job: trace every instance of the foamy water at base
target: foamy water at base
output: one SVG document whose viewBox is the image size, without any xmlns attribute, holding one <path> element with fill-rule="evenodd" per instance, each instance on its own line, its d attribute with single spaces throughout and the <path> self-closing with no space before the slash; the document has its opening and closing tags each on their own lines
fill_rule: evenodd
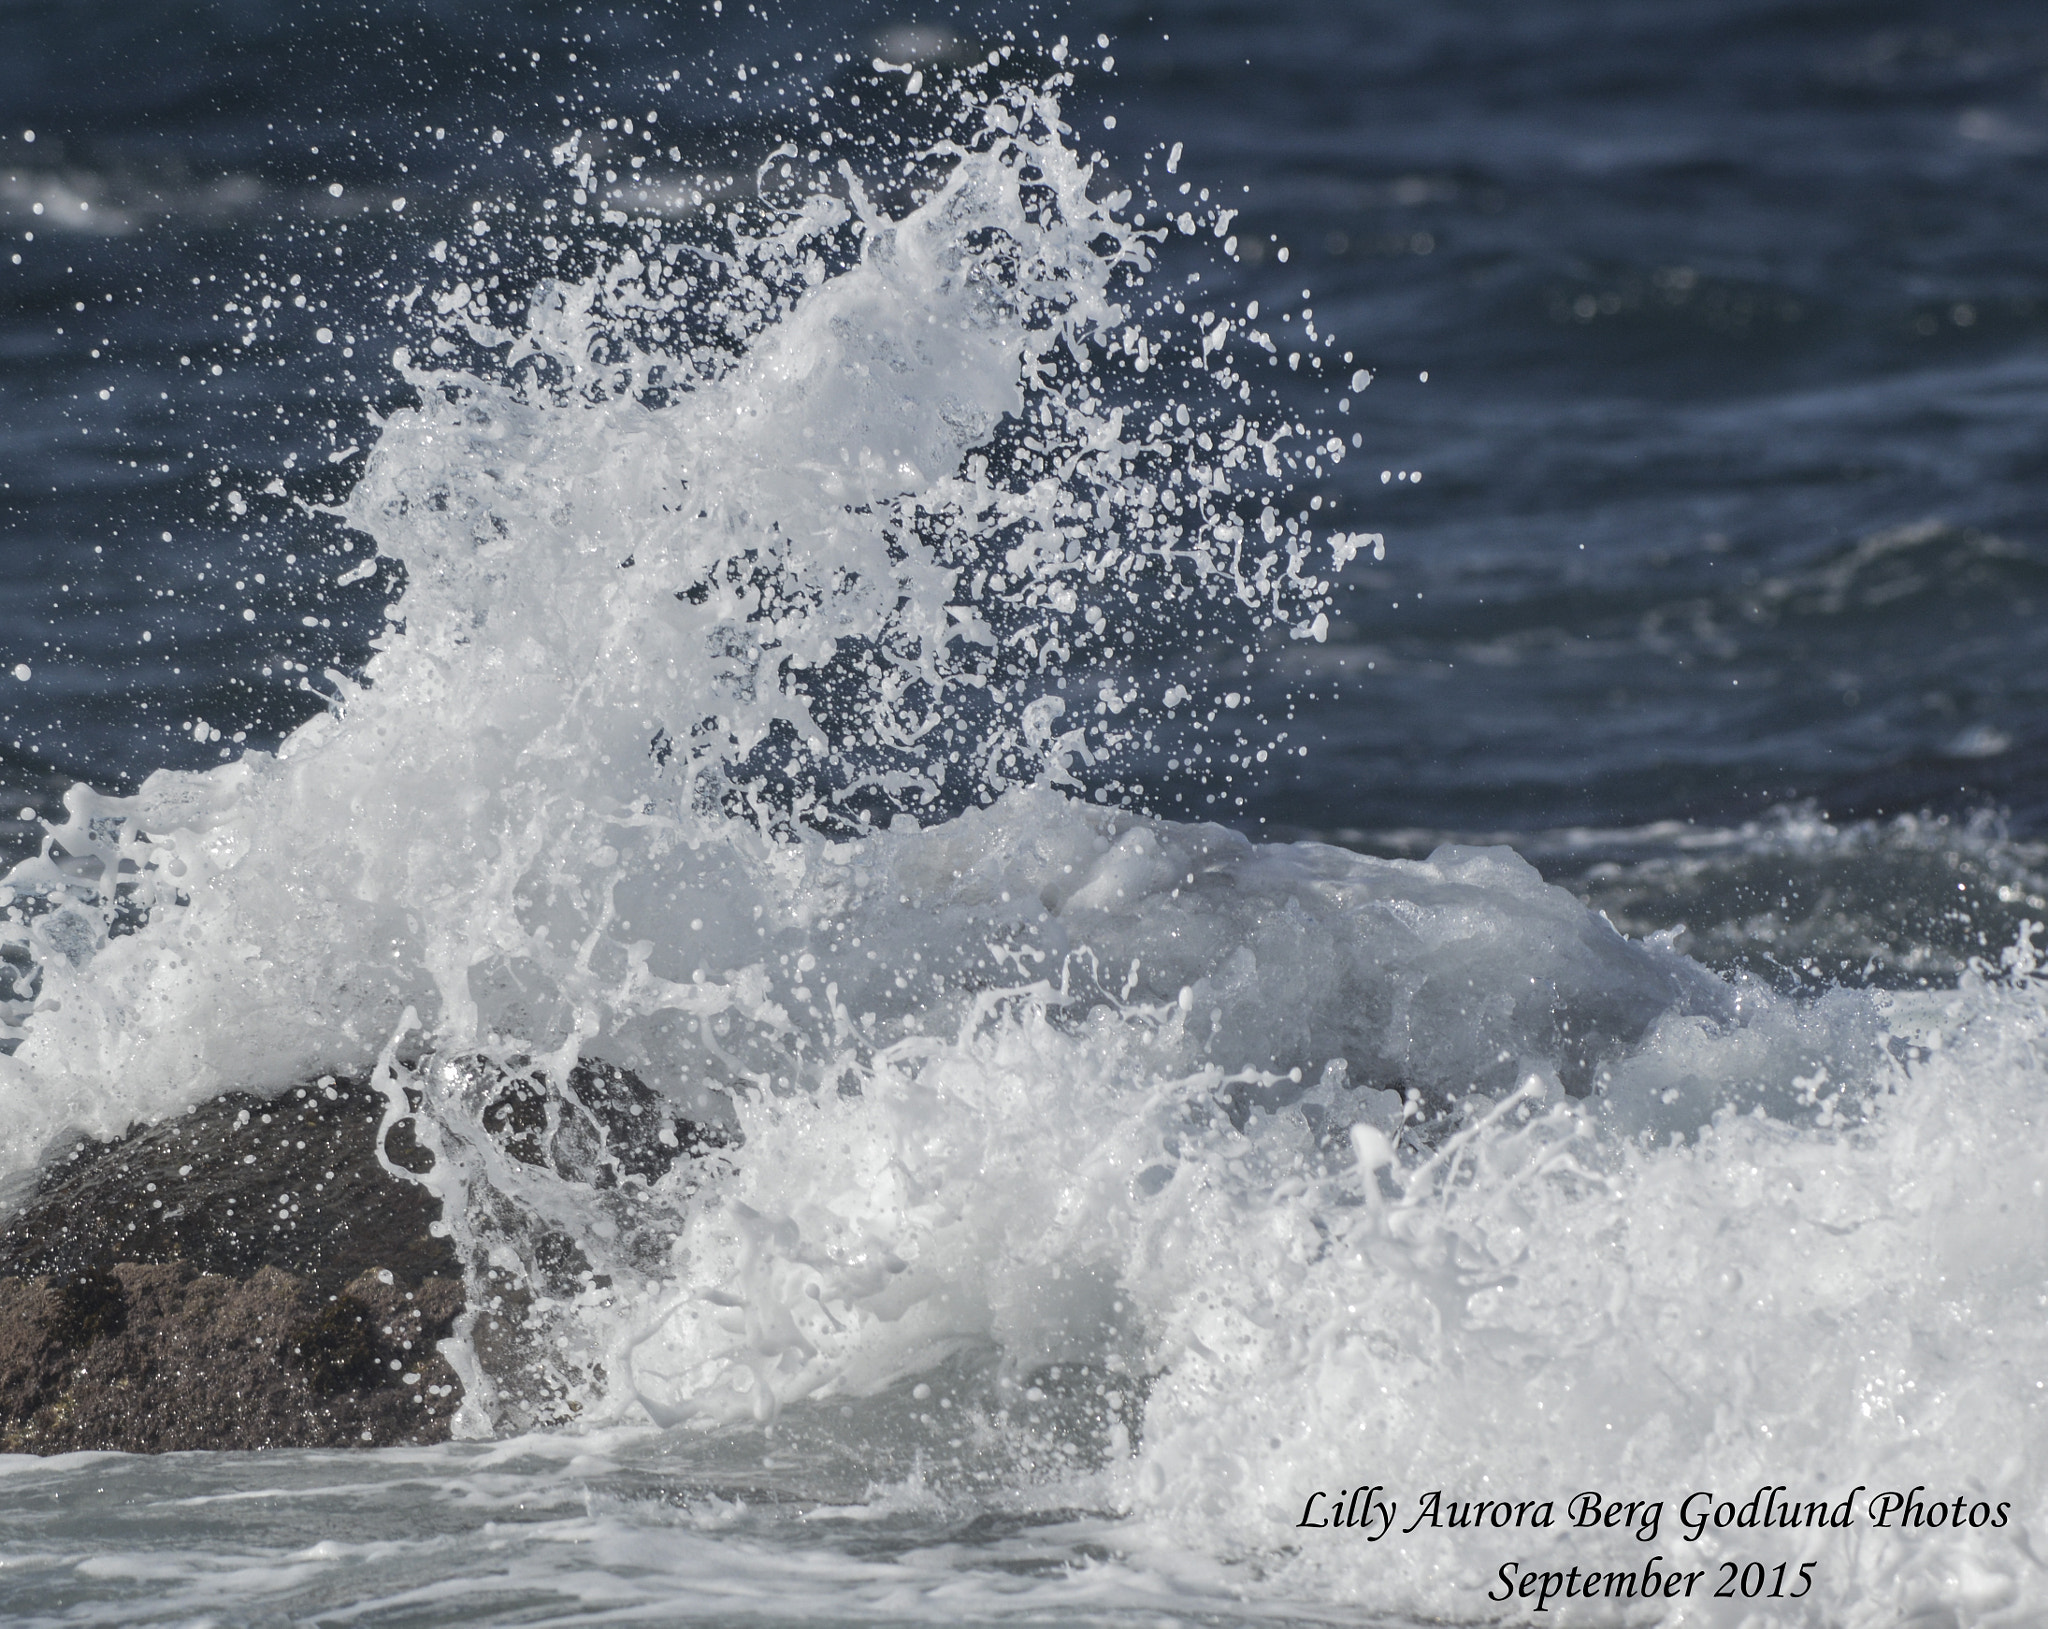
<svg viewBox="0 0 2048 1629">
<path fill-rule="evenodd" d="M 879 1487 L 859 1459 L 749 1436 L 704 1444 L 618 1432 L 579 1440 L 547 1437 L 366 1454 L 9 1457 L 0 1460 L 0 1614 L 10 1624 L 265 1625 L 269 1624 L 860 1623 L 1282 1624 L 1366 1621 L 1347 1611 L 1241 1599 L 1198 1566 L 1184 1573 L 1118 1555 L 1117 1522 L 1103 1512 L 1047 1500 L 950 1498 L 923 1487 L 915 1474 Z"/>
</svg>

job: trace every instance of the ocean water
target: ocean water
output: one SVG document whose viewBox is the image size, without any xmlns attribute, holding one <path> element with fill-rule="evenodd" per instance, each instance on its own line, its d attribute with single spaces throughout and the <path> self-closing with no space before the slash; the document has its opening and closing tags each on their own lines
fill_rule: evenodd
<svg viewBox="0 0 2048 1629">
<path fill-rule="evenodd" d="M 18 1180 L 57 1139 L 335 1070 L 369 1073 L 415 1125 L 471 1284 L 458 1441 L 436 1450 L 0 1460 L 0 1616 L 25 1623 L 1073 1622 L 2027 1624 L 2043 1618 L 2048 1292 L 2041 645 L 2048 27 L 2021 5 L 1174 5 L 915 11 L 722 4 L 697 8 L 12 5 L 0 149 L 0 507 L 8 542 L 0 617 L 0 1168 Z M 585 1057 L 628 1067 L 725 1142 L 707 1156 L 631 1170 L 560 1082 Z M 538 1070 L 554 1159 L 515 1159 L 486 1125 L 493 1073 Z M 1656 1601 L 1515 1592 L 1572 1567 L 1644 1579 L 1696 1575 Z M 1743 1519 L 1762 1489 L 1843 1521 Z"/>
</svg>

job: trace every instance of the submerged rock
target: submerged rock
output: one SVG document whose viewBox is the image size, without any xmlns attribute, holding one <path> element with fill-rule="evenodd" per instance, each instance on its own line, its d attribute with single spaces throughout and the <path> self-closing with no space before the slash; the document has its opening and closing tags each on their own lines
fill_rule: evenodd
<svg viewBox="0 0 2048 1629">
<path fill-rule="evenodd" d="M 410 1077 L 436 1123 L 435 1148 L 453 1163 L 454 1188 L 465 1198 L 459 1231 L 466 1242 L 473 1317 L 469 1325 L 473 1413 L 505 1431 L 541 1430 L 568 1424 L 581 1412 L 580 1395 L 603 1384 L 606 1354 L 585 1341 L 580 1315 L 562 1316 L 567 1307 L 603 1303 L 614 1291 L 616 1271 L 658 1278 L 665 1270 L 692 1195 L 729 1169 L 721 1155 L 737 1141 L 734 1133 L 678 1115 L 674 1104 L 623 1067 L 593 1060 L 580 1064 L 561 1082 L 527 1059 L 451 1055 L 423 1061 Z"/>
</svg>

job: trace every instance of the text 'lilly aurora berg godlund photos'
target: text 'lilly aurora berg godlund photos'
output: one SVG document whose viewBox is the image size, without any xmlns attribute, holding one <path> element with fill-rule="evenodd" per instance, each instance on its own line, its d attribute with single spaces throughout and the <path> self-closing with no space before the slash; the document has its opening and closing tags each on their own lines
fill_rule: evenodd
<svg viewBox="0 0 2048 1629">
<path fill-rule="evenodd" d="M 1368 1544 L 1423 1529 L 1583 1530 L 1627 1532 L 1643 1545 L 1658 1544 L 1667 1513 L 1667 1500 L 1610 1499 L 1590 1489 L 1559 1503 L 1554 1499 L 1456 1499 L 1431 1489 L 1407 1507 L 1379 1483 L 1309 1493 L 1297 1528 L 1356 1531 Z M 1711 1534 L 1800 1530 L 2005 1528 L 2011 1505 L 1962 1494 L 1931 1498 L 1924 1486 L 1875 1492 L 1860 1484 L 1837 1499 L 1793 1500 L 1785 1485 L 1762 1486 L 1740 1501 L 1697 1489 L 1677 1501 L 1674 1542 L 1697 1546 Z M 1715 1557 L 1704 1566 L 1691 1568 L 1658 1553 L 1632 1568 L 1586 1566 L 1532 1567 L 1515 1558 L 1500 1563 L 1486 1598 L 1499 1604 L 1518 1599 L 1544 1612 L 1554 1599 L 1688 1599 L 1698 1595 L 1726 1599 L 1799 1599 L 1812 1589 L 1816 1563 Z"/>
</svg>

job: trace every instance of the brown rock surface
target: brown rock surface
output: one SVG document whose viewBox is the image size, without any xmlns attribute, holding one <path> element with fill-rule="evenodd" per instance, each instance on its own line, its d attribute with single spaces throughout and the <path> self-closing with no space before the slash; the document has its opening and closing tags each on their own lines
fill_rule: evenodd
<svg viewBox="0 0 2048 1629">
<path fill-rule="evenodd" d="M 435 1347 L 464 1308 L 459 1265 L 447 1239 L 435 1236 L 439 1204 L 423 1186 L 387 1173 L 374 1152 L 385 1100 L 362 1082 L 327 1077 L 268 1101 L 237 1092 L 105 1143 L 83 1140 L 48 1163 L 34 1196 L 0 1228 L 0 1449 L 46 1453 L 95 1448 L 141 1451 L 378 1444 L 443 1440 L 461 1388 Z M 386 1145 L 395 1162 L 414 1170 L 427 1162 L 401 1124 Z"/>
<path fill-rule="evenodd" d="M 265 1265 L 243 1280 L 198 1273 L 186 1262 L 163 1265 L 116 1264 L 106 1281 L 0 1278 L 0 1450 L 38 1453 L 104 1448 L 143 1452 L 292 1446 L 331 1447 L 444 1440 L 459 1391 L 454 1375 L 434 1349 L 463 1307 L 460 1284 L 434 1277 L 414 1291 L 365 1273 L 329 1298 L 316 1298 L 306 1281 Z M 119 1323 L 83 1327 L 75 1311 L 83 1283 L 93 1307 L 120 1306 Z"/>
<path fill-rule="evenodd" d="M 324 1297 L 366 1270 L 385 1269 L 413 1283 L 430 1276 L 460 1278 L 460 1267 L 447 1240 L 433 1236 L 440 1204 L 424 1186 L 389 1174 L 376 1158 L 375 1134 L 386 1109 L 383 1095 L 362 1082 L 328 1076 L 268 1101 L 237 1091 L 104 1143 L 86 1137 L 48 1161 L 34 1196 L 0 1228 L 0 1275 L 69 1277 L 124 1261 L 155 1263 L 189 1260 L 200 1272 L 240 1279 L 267 1265 L 305 1279 Z M 401 1121 L 387 1150 L 407 1170 L 428 1163 Z"/>
<path fill-rule="evenodd" d="M 375 1150 L 386 1099 L 365 1082 L 329 1076 L 266 1100 L 238 1091 L 106 1142 L 82 1139 L 49 1160 L 30 1199 L 0 1225 L 0 1452 L 372 1445 L 443 1440 L 462 1392 L 437 1346 L 464 1310 L 463 1273 L 428 1188 L 386 1170 Z M 659 1179 L 680 1159 L 701 1160 L 727 1145 L 725 1133 L 681 1118 L 632 1072 L 600 1062 L 577 1066 L 563 1090 L 528 1065 L 465 1057 L 440 1064 L 475 1097 L 481 1129 L 521 1163 L 544 1166 L 635 1214 L 625 1192 Z M 554 1372 L 517 1316 L 525 1285 L 486 1278 L 487 1311 L 476 1342 L 499 1392 L 522 1398 Z M 570 1236 L 537 1227 L 524 1233 L 528 1275 L 561 1291 L 589 1266 Z M 384 1144 L 393 1164 L 416 1173 L 432 1166 L 402 1119 Z M 534 1424 L 555 1416 L 533 1408 L 506 1419 Z"/>
</svg>

